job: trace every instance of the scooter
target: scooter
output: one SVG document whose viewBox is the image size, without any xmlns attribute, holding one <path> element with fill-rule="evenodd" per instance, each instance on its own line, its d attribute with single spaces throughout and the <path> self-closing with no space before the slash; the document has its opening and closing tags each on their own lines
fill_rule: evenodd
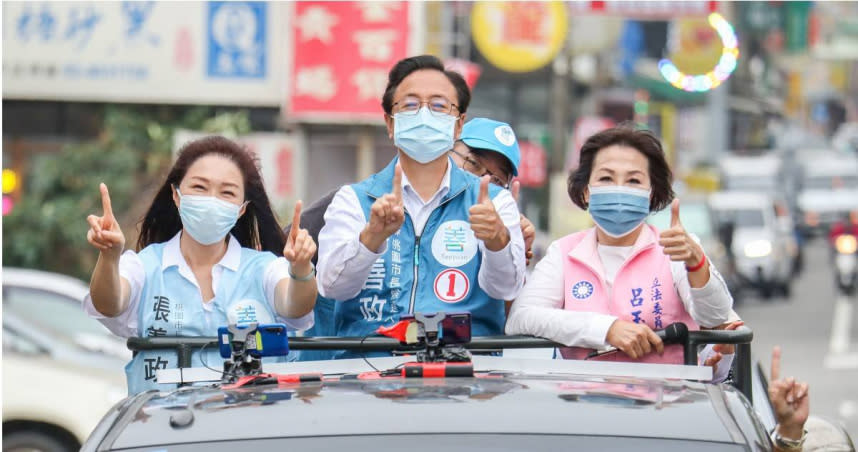
<svg viewBox="0 0 858 452">
<path fill-rule="evenodd" d="M 841 293 L 848 295 L 854 294 L 858 285 L 858 237 L 852 234 L 840 234 L 834 239 L 835 262 L 835 275 L 837 286 Z"/>
</svg>

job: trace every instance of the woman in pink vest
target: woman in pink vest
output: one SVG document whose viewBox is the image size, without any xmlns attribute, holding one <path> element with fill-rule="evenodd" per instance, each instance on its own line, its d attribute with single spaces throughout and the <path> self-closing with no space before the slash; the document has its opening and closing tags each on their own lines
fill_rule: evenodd
<svg viewBox="0 0 858 452">
<path fill-rule="evenodd" d="M 731 314 L 732 298 L 721 276 L 708 260 L 697 240 L 684 230 L 679 219 L 679 202 L 671 189 L 672 176 L 660 142 L 651 132 L 621 126 L 600 132 L 588 139 L 581 149 L 579 167 L 568 178 L 568 192 L 573 202 L 589 212 L 596 226 L 552 242 L 545 256 L 536 266 L 520 296 L 513 304 L 505 329 L 507 334 L 527 334 L 547 338 L 570 347 L 561 349 L 564 359 L 584 359 L 592 351 L 614 347 L 619 350 L 600 359 L 682 364 L 683 356 L 681 345 L 665 346 L 654 331 L 682 321 L 692 330 L 722 326 Z M 649 213 L 663 209 L 670 205 L 672 213 L 671 227 L 663 232 L 643 222 Z"/>
</svg>

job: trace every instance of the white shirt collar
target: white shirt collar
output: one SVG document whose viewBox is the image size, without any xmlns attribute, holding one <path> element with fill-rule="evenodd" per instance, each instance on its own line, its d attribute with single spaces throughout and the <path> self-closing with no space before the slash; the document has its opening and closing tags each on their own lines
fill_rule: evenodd
<svg viewBox="0 0 858 452">
<path fill-rule="evenodd" d="M 181 230 L 176 235 L 167 242 L 163 250 L 162 261 L 162 271 L 172 266 L 178 266 L 180 271 L 186 269 L 190 272 L 190 268 L 181 252 L 180 245 Z M 241 246 L 235 237 L 230 234 L 228 246 L 226 252 L 216 266 L 221 266 L 232 271 L 237 271 L 240 264 L 241 254 Z"/>
<path fill-rule="evenodd" d="M 407 176 L 403 170 L 402 175 L 401 184 L 404 192 L 407 190 L 421 200 L 425 204 L 431 203 L 436 198 L 446 195 L 450 191 L 452 162 L 448 156 L 448 163 L 446 171 L 438 190 L 429 200 L 423 201 L 422 199 L 410 183 Z"/>
</svg>

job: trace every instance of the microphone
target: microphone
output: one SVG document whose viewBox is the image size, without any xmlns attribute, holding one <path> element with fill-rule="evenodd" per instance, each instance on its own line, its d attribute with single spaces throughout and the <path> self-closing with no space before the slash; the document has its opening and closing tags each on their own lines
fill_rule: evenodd
<svg viewBox="0 0 858 452">
<path fill-rule="evenodd" d="M 660 330 L 654 330 L 654 332 L 662 341 L 665 345 L 674 344 L 684 344 L 688 338 L 688 326 L 681 322 L 675 322 Z M 595 350 L 589 353 L 585 359 L 589 359 L 614 353 L 620 351 L 618 348 L 613 347 L 604 351 L 597 351 Z"/>
<path fill-rule="evenodd" d="M 686 324 L 679 322 L 675 322 L 663 329 L 654 331 L 659 338 L 661 338 L 664 344 L 684 344 L 687 340 L 689 331 Z"/>
</svg>

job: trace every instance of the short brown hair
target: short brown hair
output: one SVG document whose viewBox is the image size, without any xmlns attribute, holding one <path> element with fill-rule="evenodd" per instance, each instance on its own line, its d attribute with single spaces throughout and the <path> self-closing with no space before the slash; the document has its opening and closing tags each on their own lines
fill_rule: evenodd
<svg viewBox="0 0 858 452">
<path fill-rule="evenodd" d="M 632 125 L 622 125 L 602 131 L 588 138 L 580 150 L 579 166 L 575 171 L 571 172 L 567 182 L 568 193 L 572 201 L 584 210 L 588 207 L 585 196 L 596 155 L 600 150 L 615 145 L 630 147 L 642 153 L 648 159 L 648 170 L 651 183 L 652 195 L 650 206 L 650 211 L 658 211 L 663 209 L 671 203 L 675 195 L 672 188 L 673 175 L 667 161 L 661 144 L 658 138 L 649 130 L 636 130 Z"/>
</svg>

